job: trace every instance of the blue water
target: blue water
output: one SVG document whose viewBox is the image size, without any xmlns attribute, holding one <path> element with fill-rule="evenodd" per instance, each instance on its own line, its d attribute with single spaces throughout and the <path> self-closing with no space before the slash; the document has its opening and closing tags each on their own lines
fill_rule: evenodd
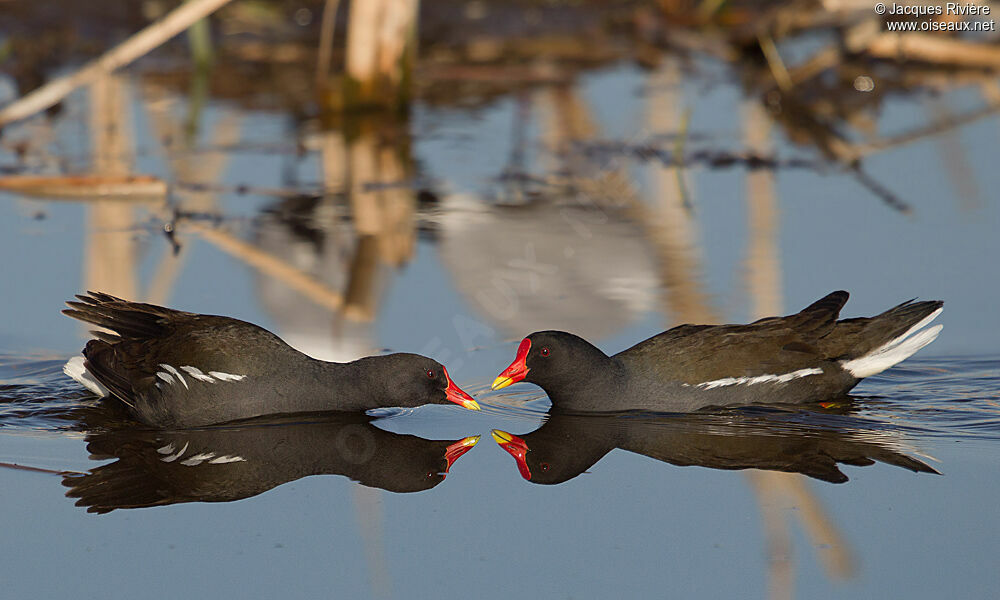
<svg viewBox="0 0 1000 600">
<path fill-rule="evenodd" d="M 420 170 L 404 176 L 390 169 L 370 177 L 404 192 L 380 197 L 380 234 L 360 232 L 343 197 L 297 212 L 262 194 L 221 193 L 206 200 L 175 186 L 169 206 L 117 205 L 124 221 L 96 221 L 94 204 L 0 193 L 0 262 L 4 318 L 0 332 L 0 497 L 5 597 L 421 597 L 544 598 L 669 597 L 940 598 L 992 598 L 999 585 L 1000 358 L 996 348 L 999 238 L 996 117 L 955 130 L 981 196 L 963 199 L 941 164 L 940 139 L 928 138 L 875 155 L 865 166 L 914 209 L 902 216 L 838 170 L 777 170 L 771 234 L 754 230 L 744 191 L 747 171 L 693 166 L 685 174 L 693 210 L 680 217 L 665 210 L 661 229 L 649 228 L 659 208 L 641 217 L 544 187 L 525 204 L 498 180 L 511 154 L 516 103 L 503 98 L 473 112 L 416 105 L 411 126 L 412 158 Z M 483 403 L 481 414 L 443 406 L 387 414 L 374 421 L 370 439 L 456 440 L 479 435 L 479 444 L 453 464 L 445 479 L 423 492 L 399 493 L 361 485 L 345 474 L 303 476 L 233 502 L 202 502 L 193 494 L 176 504 L 92 514 L 66 495 L 68 482 L 115 462 L 106 456 L 91 458 L 87 443 L 109 439 L 126 459 L 130 449 L 170 443 L 156 431 L 114 438 L 119 423 L 106 415 L 88 422 L 95 400 L 61 374 L 61 363 L 81 349 L 88 333 L 58 311 L 73 294 L 107 281 L 180 309 L 233 316 L 263 325 L 308 352 L 341 360 L 386 349 L 421 352 L 446 363 L 453 378 Z M 520 337 L 541 327 L 577 330 L 611 353 L 684 320 L 748 321 L 767 308 L 790 313 L 841 287 L 853 292 L 843 316 L 871 315 L 910 297 L 945 300 L 941 338 L 907 362 L 861 383 L 850 406 L 789 413 L 729 413 L 693 423 L 670 421 L 614 430 L 622 442 L 578 475 L 556 486 L 523 480 L 513 459 L 491 440 L 492 428 L 526 437 L 547 423 L 545 395 L 529 384 L 489 393 L 489 382 L 510 361 Z M 284 115 L 210 102 L 194 150 L 210 156 L 212 128 L 237 116 L 236 138 L 258 149 L 228 153 L 213 181 L 232 186 L 315 186 L 322 178 L 321 139 L 307 129 L 297 133 L 305 154 L 286 153 L 290 127 Z M 747 434 L 766 444 L 794 440 L 839 453 L 845 444 L 911 458 L 941 473 L 919 473 L 878 460 L 871 466 L 840 464 L 846 484 L 762 469 L 716 469 L 694 461 Z M 223 230 L 346 296 L 361 272 L 373 283 L 357 296 L 366 318 L 331 310 L 178 221 L 178 256 L 160 230 L 177 207 L 219 215 Z M 622 93 L 649 88 L 648 73 L 623 65 L 583 77 L 575 88 L 605 137 L 637 141 L 663 132 L 647 121 L 649 94 Z M 692 108 L 689 131 L 731 149 L 741 148 L 739 92 L 728 86 L 705 86 L 694 75 L 680 84 L 679 109 Z M 634 194 L 644 207 L 666 206 L 676 178 L 653 163 L 634 161 L 623 167 L 630 185 L 607 194 Z M 561 174 L 551 143 L 541 138 L 547 101 L 539 91 L 527 126 L 527 170 L 539 177 Z M 71 97 L 57 149 L 89 147 L 85 93 Z M 691 432 L 706 434 L 695 451 L 636 452 L 637 440 Z M 890 131 L 913 127 L 924 114 L 906 99 L 888 100 L 880 126 Z M 135 168 L 176 183 L 187 179 L 155 152 L 146 152 Z M 130 104 L 139 148 L 157 147 L 141 95 Z M 400 179 L 432 182 L 437 201 L 416 205 Z M 774 129 L 773 140 L 781 156 L 815 158 Z M 176 114 L 183 114 L 184 100 L 168 94 Z M 598 178 L 604 167 L 592 165 L 581 174 Z M 94 274 L 93 264 L 110 266 L 111 275 Z"/>
<path fill-rule="evenodd" d="M 850 481 L 839 486 L 802 476 L 675 466 L 631 450 L 614 449 L 583 473 L 553 487 L 522 480 L 512 459 L 489 439 L 489 428 L 505 429 L 528 439 L 544 418 L 545 401 L 537 394 L 483 395 L 482 414 L 447 408 L 428 408 L 382 417 L 374 426 L 394 434 L 441 440 L 481 434 L 481 442 L 455 463 L 445 479 L 426 491 L 409 494 L 380 491 L 335 474 L 296 479 L 240 501 L 218 504 L 198 502 L 197 493 L 155 466 L 138 469 L 161 494 L 164 486 L 196 495 L 167 506 L 90 515 L 64 495 L 66 483 L 116 462 L 88 459 L 87 442 L 108 444 L 100 424 L 85 435 L 67 414 L 94 406 L 94 401 L 61 375 L 60 361 L 5 357 L 1 369 L 4 401 L 0 407 L 4 461 L 38 470 L 3 469 L 5 529 L 22 535 L 8 537 L 7 581 L 19 593 L 68 594 L 110 561 L 131 567 L 113 578 L 115 589 L 137 594 L 157 581 L 154 597 L 231 591 L 257 598 L 284 592 L 302 596 L 329 590 L 358 595 L 493 593 L 496 587 L 525 594 L 594 597 L 623 589 L 642 595 L 668 586 L 679 593 L 716 596 L 765 589 L 770 568 L 788 562 L 808 596 L 837 597 L 881 591 L 928 597 L 947 592 L 947 579 L 960 576 L 968 597 L 989 597 L 997 574 L 981 570 L 997 534 L 994 501 L 998 483 L 988 475 L 995 467 L 998 432 L 997 360 L 923 359 L 869 380 L 847 414 L 754 412 L 704 417 L 698 426 L 661 420 L 647 425 L 667 443 L 650 442 L 670 454 L 670 436 L 696 431 L 725 436 L 751 435 L 802 444 L 834 433 L 842 446 L 848 439 L 915 458 L 942 474 L 918 473 L 881 463 L 866 467 L 839 465 Z M 791 538 L 788 553 L 769 559 L 760 521 L 760 502 L 776 509 Z M 810 531 L 802 504 L 818 509 L 836 536 Z M 125 490 L 117 498 L 128 502 L 132 472 L 126 470 L 101 485 Z M 121 439 L 119 462 L 128 461 L 142 436 L 133 431 Z M 850 564 L 824 571 L 821 561 L 825 554 Z M 749 483 L 787 492 L 756 497 Z M 208 465 L 173 466 L 180 477 Z M 700 449 L 716 456 L 726 454 L 725 444 Z M 255 487 L 256 481 L 243 478 L 230 487 Z M 215 450 L 226 447 L 227 437 L 214 437 Z M 681 456 L 700 456 L 688 446 Z M 46 576 L 58 564 L 60 577 Z"/>
</svg>

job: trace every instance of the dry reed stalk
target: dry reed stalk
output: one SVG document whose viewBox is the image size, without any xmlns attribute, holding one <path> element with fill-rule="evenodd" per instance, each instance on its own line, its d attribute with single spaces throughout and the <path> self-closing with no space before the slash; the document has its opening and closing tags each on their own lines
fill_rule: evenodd
<svg viewBox="0 0 1000 600">
<path fill-rule="evenodd" d="M 320 305 L 334 311 L 340 311 L 344 304 L 344 296 L 312 276 L 268 253 L 224 231 L 195 222 L 184 222 L 184 229 L 198 234 L 201 238 L 266 275 L 273 277 Z M 346 312 L 345 317 L 352 320 L 366 320 L 366 316 L 352 312 Z"/>
<path fill-rule="evenodd" d="M 345 107 L 352 108 L 370 106 L 395 107 L 405 105 L 409 95 L 408 84 L 416 53 L 416 22 L 419 4 L 418 0 L 355 0 L 351 4 L 348 22 L 346 57 Z"/>
<path fill-rule="evenodd" d="M 963 40 L 944 37 L 939 34 L 909 33 L 882 33 L 869 43 L 867 50 L 870 55 L 880 58 L 919 61 L 935 64 L 945 64 L 966 67 L 1000 68 L 1000 47 L 994 44 L 974 43 Z"/>
<path fill-rule="evenodd" d="M 183 31 L 199 20 L 211 14 L 231 0 L 189 0 L 169 13 L 161 19 L 141 30 L 109 51 L 70 74 L 55 79 L 0 110 L 0 126 L 29 117 L 56 104 L 77 88 L 93 81 L 102 75 L 128 64 L 149 52 Z"/>
<path fill-rule="evenodd" d="M 61 199 L 88 200 L 94 198 L 149 201 L 147 200 L 165 198 L 167 191 L 167 184 L 162 180 L 154 176 L 144 175 L 15 175 L 0 177 L 0 189 L 14 191 L 27 196 Z"/>
</svg>

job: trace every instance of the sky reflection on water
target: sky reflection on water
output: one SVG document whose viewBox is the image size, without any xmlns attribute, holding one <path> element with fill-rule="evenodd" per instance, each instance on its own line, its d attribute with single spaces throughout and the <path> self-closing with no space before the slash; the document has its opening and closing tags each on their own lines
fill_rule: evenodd
<svg viewBox="0 0 1000 600">
<path fill-rule="evenodd" d="M 159 155 L 155 121 L 176 128 L 187 102 L 164 90 L 149 104 L 139 77 L 115 78 L 136 123 L 137 171 L 154 173 L 178 185 L 170 206 L 44 201 L 0 193 L 0 243 L 7 319 L 0 328 L 0 349 L 29 372 L 5 369 L 2 382 L 31 397 L 50 396 L 67 408 L 79 401 L 58 377 L 58 363 L 79 349 L 87 334 L 57 312 L 71 295 L 94 285 L 131 288 L 132 295 L 199 312 L 225 314 L 261 324 L 320 357 L 343 359 L 386 349 L 421 352 L 444 362 L 459 385 L 483 399 L 482 415 L 433 406 L 374 422 L 385 433 L 449 442 L 480 434 L 481 442 L 453 465 L 446 480 L 423 493 L 393 494 L 354 484 L 346 477 L 306 477 L 232 504 L 192 503 L 92 517 L 65 498 L 60 476 L 3 469 L 4 587 L 12 597 L 139 595 L 146 597 L 212 596 L 476 597 L 765 596 L 781 580 L 799 597 L 945 597 L 989 598 L 1000 584 L 995 562 L 1000 525 L 996 508 L 998 447 L 996 330 L 998 220 L 995 117 L 955 131 L 982 196 L 976 201 L 959 198 L 943 168 L 940 144 L 931 138 L 871 157 L 866 165 L 914 208 L 911 216 L 899 215 L 842 172 L 789 169 L 770 172 L 773 195 L 746 199 L 750 170 L 692 167 L 681 173 L 650 160 L 594 164 L 558 150 L 580 130 L 553 124 L 568 100 L 589 109 L 592 140 L 645 140 L 677 129 L 662 117 L 692 106 L 688 129 L 699 136 L 739 148 L 747 116 L 736 89 L 665 69 L 651 73 L 626 65 L 593 72 L 573 87 L 499 99 L 473 111 L 417 105 L 410 126 L 353 141 L 339 131 L 293 130 L 286 115 L 209 102 L 193 155 Z M 530 485 L 489 437 L 492 428 L 527 436 L 542 423 L 547 404 L 534 388 L 484 393 L 522 335 L 541 327 L 575 329 L 613 353 L 680 321 L 746 321 L 764 314 L 793 311 L 838 287 L 853 292 L 844 316 L 872 314 L 912 296 L 946 300 L 941 338 L 901 367 L 859 385 L 858 419 L 881 424 L 866 442 L 902 451 L 944 473 L 938 478 L 882 464 L 844 467 L 848 485 L 825 485 L 798 475 L 676 467 L 646 453 L 615 450 L 559 486 Z M 22 403 L 4 405 L 0 460 L 58 471 L 94 470 L 83 434 L 39 417 Z M 88 155 L 87 97 L 78 93 L 58 134 L 66 152 Z M 314 186 L 320 181 L 342 191 L 319 201 L 234 193 L 234 187 Z M 916 100 L 889 101 L 879 128 L 900 129 L 927 118 Z M 522 164 L 545 185 L 516 187 L 500 176 L 516 154 L 515 128 L 527 131 Z M 289 284 L 289 271 L 266 265 L 268 256 L 321 284 L 306 292 Z M 288 148 L 291 136 L 306 150 L 301 154 L 252 149 L 218 152 L 229 143 Z M 408 186 L 372 191 L 366 182 L 431 181 L 421 200 Z M 773 130 L 770 137 L 782 157 L 813 156 Z M 229 186 L 224 194 L 182 189 L 192 179 Z M 160 231 L 165 220 L 177 225 L 178 254 Z M 677 192 L 678 176 L 686 180 L 691 211 Z M 176 211 L 211 217 L 175 220 Z"/>
</svg>

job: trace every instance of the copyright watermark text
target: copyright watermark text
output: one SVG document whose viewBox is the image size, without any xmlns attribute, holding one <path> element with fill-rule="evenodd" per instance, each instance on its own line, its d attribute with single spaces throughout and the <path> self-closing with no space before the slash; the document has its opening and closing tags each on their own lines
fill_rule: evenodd
<svg viewBox="0 0 1000 600">
<path fill-rule="evenodd" d="M 874 12 L 879 15 L 909 17 L 937 17 L 986 17 L 992 15 L 991 6 L 983 4 L 949 2 L 941 4 L 903 4 L 878 2 L 874 6 Z M 981 18 L 974 20 L 933 19 L 923 20 L 886 20 L 886 26 L 889 31 L 919 31 L 923 32 L 946 31 L 996 31 L 996 22 L 992 19 Z"/>
</svg>

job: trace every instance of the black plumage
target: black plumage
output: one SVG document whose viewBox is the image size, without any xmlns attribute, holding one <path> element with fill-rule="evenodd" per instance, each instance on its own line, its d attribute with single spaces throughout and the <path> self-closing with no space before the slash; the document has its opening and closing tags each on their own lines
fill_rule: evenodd
<svg viewBox="0 0 1000 600">
<path fill-rule="evenodd" d="M 68 304 L 65 315 L 111 330 L 95 333 L 84 349 L 84 369 L 112 395 L 127 406 L 135 419 L 159 427 L 192 427 L 276 414 L 323 411 L 362 411 L 379 407 L 412 407 L 430 403 L 445 404 L 451 402 L 478 410 L 475 401 L 452 382 L 444 366 L 427 357 L 405 353 L 368 357 L 347 363 L 334 363 L 314 359 L 290 347 L 276 335 L 256 325 L 228 317 L 192 313 L 120 299 L 105 293 L 91 292 Z M 68 363 L 66 372 L 86 383 L 84 373 L 73 372 Z"/>
<path fill-rule="evenodd" d="M 68 496 L 78 499 L 77 506 L 86 506 L 89 512 L 105 513 L 115 509 L 148 507 L 188 502 L 229 502 L 257 495 L 280 485 L 307 476 L 326 474 L 343 475 L 362 484 L 399 493 L 423 491 L 440 484 L 455 461 L 478 442 L 477 436 L 454 441 L 428 439 L 386 431 L 371 424 L 371 418 L 353 413 L 326 413 L 255 419 L 235 425 L 186 430 L 166 431 L 129 428 L 92 430 L 87 433 L 88 449 L 95 460 L 115 459 L 82 474 L 67 474 L 63 480 Z"/>
<path fill-rule="evenodd" d="M 908 357 L 935 338 L 941 326 L 920 330 L 942 309 L 942 301 L 905 302 L 874 317 L 838 320 L 839 312 L 848 299 L 848 292 L 838 290 L 790 316 L 765 318 L 749 324 L 729 325 L 680 325 L 610 356 L 580 337 L 561 331 L 533 332 L 521 342 L 516 360 L 494 381 L 494 390 L 522 380 L 537 384 L 545 390 L 554 406 L 565 410 L 610 411 L 635 409 L 687 412 L 707 407 L 747 404 L 817 402 L 844 395 L 862 379 Z"/>
<path fill-rule="evenodd" d="M 756 412 L 713 414 L 614 416 L 555 413 L 536 431 L 519 436 L 495 429 L 492 436 L 516 461 L 522 477 L 538 484 L 558 484 L 571 479 L 588 470 L 612 450 L 621 449 L 680 466 L 698 466 L 726 470 L 757 469 L 797 473 L 832 483 L 842 483 L 849 480 L 837 465 L 865 466 L 880 462 L 917 472 L 938 473 L 930 466 L 898 450 L 901 433 L 883 424 L 843 415 L 789 413 L 753 408 Z"/>
</svg>

